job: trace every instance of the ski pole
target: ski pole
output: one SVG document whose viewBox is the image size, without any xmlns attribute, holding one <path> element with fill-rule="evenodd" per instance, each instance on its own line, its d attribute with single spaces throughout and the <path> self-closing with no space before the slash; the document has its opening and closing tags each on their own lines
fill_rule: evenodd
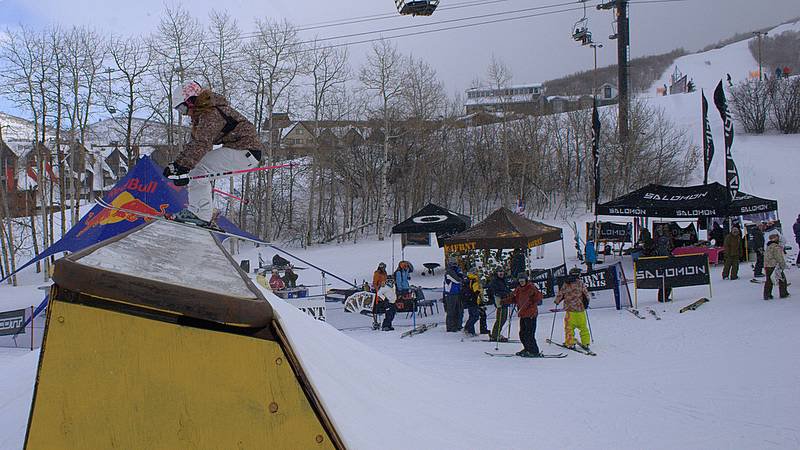
<svg viewBox="0 0 800 450">
<path fill-rule="evenodd" d="M 510 308 L 508 322 L 508 331 L 507 331 L 509 342 L 511 338 L 512 321 L 514 311 L 516 307 L 515 306 L 511 306 Z"/>
<path fill-rule="evenodd" d="M 553 311 L 554 317 L 553 315 L 553 320 L 551 328 L 550 339 L 551 342 L 552 340 L 554 331 L 554 327 L 558 310 L 558 304 L 556 304 L 556 308 Z"/>
<path fill-rule="evenodd" d="M 227 192 L 221 190 L 216 188 L 213 188 L 213 192 L 217 193 L 226 197 L 228 197 L 239 201 L 246 205 L 246 204 L 250 203 L 248 199 L 244 199 Z"/>
<path fill-rule="evenodd" d="M 199 175 L 191 176 L 188 174 L 178 175 L 174 175 L 167 177 L 171 180 L 186 179 L 192 180 L 220 178 L 249 173 L 259 171 L 263 171 L 276 169 L 296 166 L 300 164 L 288 163 L 290 164 L 285 164 L 269 166 L 222 172 L 214 173 L 207 173 Z"/>
<path fill-rule="evenodd" d="M 590 337 L 590 342 L 594 343 L 593 338 L 593 334 L 591 330 L 590 320 L 589 319 L 588 309 L 589 308 L 585 309 L 586 316 L 588 329 L 589 329 Z"/>
</svg>

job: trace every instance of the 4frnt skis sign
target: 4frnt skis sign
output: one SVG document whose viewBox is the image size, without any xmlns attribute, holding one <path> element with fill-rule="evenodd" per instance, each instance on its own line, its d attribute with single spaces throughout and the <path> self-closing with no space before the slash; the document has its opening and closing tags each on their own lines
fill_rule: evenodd
<svg viewBox="0 0 800 450">
<path fill-rule="evenodd" d="M 635 289 L 654 289 L 709 285 L 710 291 L 710 271 L 707 254 L 694 254 L 681 256 L 646 257 L 640 258 L 634 263 Z"/>
</svg>

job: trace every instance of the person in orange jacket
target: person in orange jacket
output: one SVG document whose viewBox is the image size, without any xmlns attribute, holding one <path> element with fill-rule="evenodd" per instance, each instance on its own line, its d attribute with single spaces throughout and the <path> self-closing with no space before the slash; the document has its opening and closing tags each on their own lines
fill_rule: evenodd
<svg viewBox="0 0 800 450">
<path fill-rule="evenodd" d="M 542 303 L 543 295 L 534 284 L 528 282 L 528 277 L 524 272 L 518 275 L 518 286 L 513 291 L 510 297 L 502 301 L 503 304 L 516 304 L 520 321 L 519 337 L 523 345 L 524 349 L 516 353 L 519 357 L 540 357 L 541 353 L 535 339 L 536 323 L 538 315 L 538 305 Z"/>
</svg>

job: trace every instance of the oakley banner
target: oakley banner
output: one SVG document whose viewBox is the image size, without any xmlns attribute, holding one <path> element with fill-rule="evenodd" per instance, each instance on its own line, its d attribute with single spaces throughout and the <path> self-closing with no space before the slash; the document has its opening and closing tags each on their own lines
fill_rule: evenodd
<svg viewBox="0 0 800 450">
<path fill-rule="evenodd" d="M 710 272 L 708 262 L 708 256 L 703 254 L 672 257 L 649 257 L 639 258 L 635 264 L 636 289 L 660 289 L 663 285 L 668 288 L 706 285 L 710 284 Z"/>
</svg>

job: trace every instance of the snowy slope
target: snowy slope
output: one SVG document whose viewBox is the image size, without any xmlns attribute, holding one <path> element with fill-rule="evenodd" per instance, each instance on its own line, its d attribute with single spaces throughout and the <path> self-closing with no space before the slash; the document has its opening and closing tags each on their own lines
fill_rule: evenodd
<svg viewBox="0 0 800 450">
<path fill-rule="evenodd" d="M 734 83 L 748 79 L 751 72 L 758 71 L 758 62 L 752 55 L 748 47 L 749 42 L 757 38 L 753 37 L 721 48 L 699 53 L 683 56 L 677 59 L 651 87 L 646 93 L 654 96 L 657 88 L 665 84 L 670 86 L 670 78 L 676 67 L 684 74 L 688 75 L 689 79 L 694 80 L 698 90 L 703 89 L 711 93 L 720 80 L 726 80 L 726 75 L 730 74 Z M 781 25 L 769 31 L 771 37 L 787 31 L 800 31 L 800 21 Z M 763 69 L 771 78 L 774 67 L 764 67 Z"/>
</svg>

